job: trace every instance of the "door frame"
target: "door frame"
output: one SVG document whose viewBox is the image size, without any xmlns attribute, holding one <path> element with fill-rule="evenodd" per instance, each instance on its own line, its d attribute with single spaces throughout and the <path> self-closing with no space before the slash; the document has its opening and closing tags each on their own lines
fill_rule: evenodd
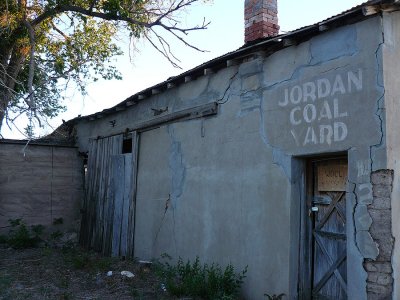
<svg viewBox="0 0 400 300">
<path fill-rule="evenodd" d="M 304 169 L 302 183 L 303 183 L 302 190 L 302 194 L 300 208 L 300 230 L 299 234 L 300 236 L 299 255 L 298 290 L 299 299 L 312 299 L 313 270 L 314 247 L 314 240 L 312 232 L 314 223 L 313 214 L 309 215 L 311 210 L 314 190 L 314 172 L 313 164 L 320 161 L 335 160 L 346 159 L 348 163 L 348 157 L 347 153 L 330 153 L 307 157 L 303 159 L 303 165 Z"/>
</svg>

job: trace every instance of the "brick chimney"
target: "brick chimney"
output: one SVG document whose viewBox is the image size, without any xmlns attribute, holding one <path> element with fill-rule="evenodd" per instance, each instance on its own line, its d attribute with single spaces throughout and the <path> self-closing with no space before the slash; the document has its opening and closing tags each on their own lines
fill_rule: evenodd
<svg viewBox="0 0 400 300">
<path fill-rule="evenodd" d="M 273 36 L 277 35 L 279 33 L 279 29 L 277 13 L 278 12 L 277 5 L 277 0 L 245 0 L 245 11 L 244 15 L 245 23 L 245 43 L 261 38 Z"/>
</svg>

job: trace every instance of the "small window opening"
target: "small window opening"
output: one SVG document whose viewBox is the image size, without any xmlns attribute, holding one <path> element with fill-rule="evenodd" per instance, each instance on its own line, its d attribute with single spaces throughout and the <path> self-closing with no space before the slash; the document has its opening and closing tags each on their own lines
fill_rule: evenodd
<svg viewBox="0 0 400 300">
<path fill-rule="evenodd" d="M 122 154 L 131 153 L 132 153 L 132 138 L 128 138 L 123 140 L 122 149 Z"/>
</svg>

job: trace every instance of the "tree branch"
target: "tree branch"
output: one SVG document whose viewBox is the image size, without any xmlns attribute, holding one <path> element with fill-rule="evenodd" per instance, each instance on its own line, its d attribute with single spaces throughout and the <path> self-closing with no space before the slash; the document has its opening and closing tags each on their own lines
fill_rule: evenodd
<svg viewBox="0 0 400 300">
<path fill-rule="evenodd" d="M 59 5 L 54 8 L 47 10 L 36 18 L 31 22 L 32 26 L 36 26 L 45 20 L 63 12 L 74 12 L 79 13 L 83 15 L 102 19 L 110 21 L 123 21 L 132 24 L 148 28 L 149 27 L 153 26 L 152 23 L 148 23 L 139 21 L 128 17 L 121 16 L 98 12 L 96 11 L 92 11 L 89 9 L 84 9 L 83 7 L 71 5 Z"/>
<path fill-rule="evenodd" d="M 51 23 L 53 29 L 63 37 L 64 37 L 65 40 L 69 40 L 71 38 L 67 35 L 56 26 L 53 21 L 49 22 Z"/>
<path fill-rule="evenodd" d="M 182 68 L 177 64 L 165 53 L 155 44 L 147 34 L 145 34 L 145 37 L 155 49 L 165 57 L 173 66 L 177 68 Z"/>
<path fill-rule="evenodd" d="M 30 107 L 33 110 L 35 110 L 34 96 L 33 93 L 33 83 L 35 64 L 34 56 L 35 52 L 35 33 L 33 28 L 31 24 L 26 20 L 22 21 L 27 28 L 29 33 L 30 49 L 29 73 L 28 78 L 28 88 Z"/>
</svg>

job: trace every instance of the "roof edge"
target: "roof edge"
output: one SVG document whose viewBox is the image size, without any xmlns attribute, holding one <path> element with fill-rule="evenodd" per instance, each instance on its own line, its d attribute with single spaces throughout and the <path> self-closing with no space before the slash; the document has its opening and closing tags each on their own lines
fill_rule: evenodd
<svg viewBox="0 0 400 300">
<path fill-rule="evenodd" d="M 80 116 L 66 122 L 74 124 L 85 119 L 91 121 L 102 118 L 107 115 L 115 113 L 126 109 L 152 96 L 185 83 L 189 82 L 199 77 L 211 74 L 224 68 L 239 64 L 246 58 L 250 56 L 256 57 L 269 55 L 287 47 L 301 43 L 323 32 L 347 25 L 356 23 L 360 21 L 374 16 L 384 11 L 389 11 L 400 10 L 400 0 L 372 0 L 361 4 L 341 13 L 311 25 L 305 26 L 287 33 L 275 36 L 257 40 L 247 43 L 238 49 L 208 61 L 176 76 L 171 77 L 164 81 L 147 88 L 127 98 L 113 107 L 85 116 Z"/>
</svg>

